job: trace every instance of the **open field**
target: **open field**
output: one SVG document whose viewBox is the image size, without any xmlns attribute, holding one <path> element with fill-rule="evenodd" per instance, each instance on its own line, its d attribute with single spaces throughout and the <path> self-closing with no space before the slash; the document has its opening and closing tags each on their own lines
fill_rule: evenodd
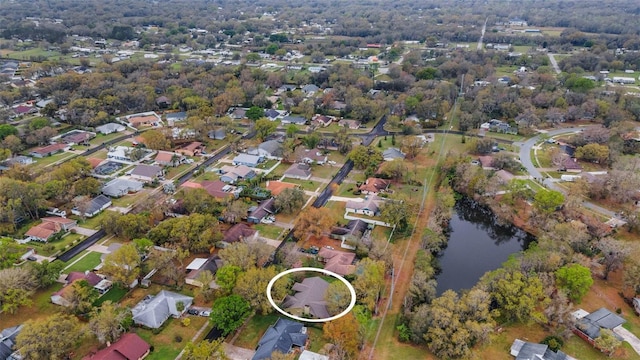
<svg viewBox="0 0 640 360">
<path fill-rule="evenodd" d="M 72 271 L 83 272 L 93 270 L 96 266 L 100 264 L 100 259 L 102 254 L 97 252 L 90 252 L 77 262 L 64 270 L 67 273 L 74 272 Z M 73 262 L 69 262 L 70 265 Z"/>
<path fill-rule="evenodd" d="M 255 349 L 259 340 L 270 325 L 274 324 L 278 317 L 276 314 L 270 314 L 268 315 L 255 315 L 249 319 L 241 329 L 239 335 L 236 339 L 233 345 L 234 345 L 250 349 Z"/>
</svg>

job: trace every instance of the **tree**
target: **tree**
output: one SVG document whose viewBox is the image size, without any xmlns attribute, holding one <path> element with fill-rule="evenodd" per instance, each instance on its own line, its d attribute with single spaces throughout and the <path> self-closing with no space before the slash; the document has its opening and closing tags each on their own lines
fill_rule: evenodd
<svg viewBox="0 0 640 360">
<path fill-rule="evenodd" d="M 609 157 L 609 147 L 605 145 L 601 145 L 596 143 L 592 143 L 576 148 L 575 154 L 576 158 L 591 162 L 598 163 L 604 163 Z"/>
<path fill-rule="evenodd" d="M 233 292 L 248 301 L 255 310 L 260 314 L 264 315 L 269 313 L 274 310 L 267 298 L 265 290 L 270 280 L 278 274 L 278 270 L 271 266 L 266 268 L 251 268 L 238 276 L 237 282 Z M 271 290 L 273 299 L 283 299 L 287 292 L 287 290 L 284 282 L 277 282 Z"/>
<path fill-rule="evenodd" d="M 402 142 L 402 150 L 405 154 L 406 158 L 410 160 L 414 159 L 420 152 L 424 145 L 423 141 L 419 137 L 415 136 L 411 136 L 405 138 Z"/>
<path fill-rule="evenodd" d="M 17 337 L 15 347 L 23 358 L 28 359 L 66 359 L 78 341 L 82 339 L 84 334 L 83 330 L 77 318 L 57 313 L 45 318 L 34 320 L 29 320 L 25 322 L 23 327 Z"/>
<path fill-rule="evenodd" d="M 534 201 L 533 203 L 534 207 L 540 211 L 545 214 L 550 214 L 557 210 L 564 202 L 564 196 L 561 192 L 553 190 L 548 190 L 544 191 L 538 191 L 534 197 Z"/>
<path fill-rule="evenodd" d="M 185 360 L 227 360 L 228 358 L 225 353 L 223 339 L 212 340 L 214 341 L 203 340 L 197 344 L 193 344 L 192 342 L 188 342 L 181 357 Z"/>
<path fill-rule="evenodd" d="M 334 223 L 333 218 L 330 212 L 327 208 L 322 208 L 308 207 L 301 212 L 296 221 L 294 229 L 294 235 L 296 238 L 303 239 L 306 235 L 319 236 L 325 231 Z"/>
<path fill-rule="evenodd" d="M 77 180 L 73 186 L 73 192 L 75 196 L 86 196 L 95 195 L 99 194 L 103 185 L 100 181 L 92 177 L 88 177 L 86 178 Z"/>
<path fill-rule="evenodd" d="M 142 132 L 141 136 L 146 147 L 150 149 L 157 150 L 167 150 L 171 148 L 171 143 L 161 131 L 153 129 Z"/>
<path fill-rule="evenodd" d="M 130 310 L 121 307 L 117 304 L 112 303 L 111 301 L 107 300 L 98 308 L 93 309 L 88 325 L 91 332 L 97 337 L 98 341 L 102 344 L 115 342 L 126 329 L 123 324 L 125 320 L 130 314 Z"/>
<path fill-rule="evenodd" d="M 374 312 L 384 283 L 385 269 L 385 263 L 382 261 L 365 258 L 359 262 L 355 272 L 356 276 L 356 279 L 353 284 L 356 291 L 357 297 L 359 302 L 367 307 L 368 310 Z"/>
<path fill-rule="evenodd" d="M 0 270 L 11 267 L 16 263 L 18 263 L 21 257 L 24 252 L 23 248 L 10 238 L 6 238 L 2 237 L 0 240 Z"/>
<path fill-rule="evenodd" d="M 555 271 L 555 274 L 558 287 L 566 291 L 569 298 L 575 302 L 579 302 L 582 298 L 589 290 L 593 282 L 590 269 L 579 264 L 574 264 L 570 265 L 566 265 Z"/>
<path fill-rule="evenodd" d="M 612 355 L 614 351 L 622 345 L 622 341 L 618 339 L 612 330 L 601 328 L 600 331 L 600 336 L 596 338 L 594 344 L 597 348 L 606 353 L 610 356 Z"/>
<path fill-rule="evenodd" d="M 376 168 L 383 160 L 382 153 L 378 149 L 360 145 L 355 148 L 348 153 L 348 158 L 354 162 L 354 168 L 362 170 L 369 168 Z"/>
<path fill-rule="evenodd" d="M 243 271 L 241 267 L 233 265 L 226 264 L 216 271 L 216 282 L 226 293 L 230 293 L 234 288 L 239 274 Z"/>
<path fill-rule="evenodd" d="M 100 295 L 96 289 L 85 280 L 78 280 L 72 283 L 71 289 L 65 297 L 69 304 L 67 309 L 78 315 L 82 315 L 86 314 L 93 309 L 93 303 Z"/>
<path fill-rule="evenodd" d="M 304 205 L 305 201 L 304 195 L 304 191 L 297 187 L 295 188 L 290 188 L 284 189 L 281 193 L 276 196 L 274 204 L 277 211 L 286 214 L 291 214 L 297 212 Z"/>
<path fill-rule="evenodd" d="M 516 320 L 525 323 L 529 323 L 533 321 L 546 324 L 547 320 L 541 310 L 548 301 L 545 295 L 542 283 L 539 277 L 534 274 L 526 275 L 517 270 L 498 269 L 483 276 L 481 281 L 488 284 L 489 291 L 496 302 L 500 311 L 500 315 L 510 320 Z"/>
<path fill-rule="evenodd" d="M 215 279 L 214 275 L 208 270 L 204 270 L 199 273 L 196 280 L 203 285 L 196 290 L 198 294 L 202 295 L 205 301 L 210 301 L 214 294 L 215 289 L 211 287 L 211 284 Z"/>
<path fill-rule="evenodd" d="M 398 200 L 391 200 L 385 202 L 381 205 L 380 212 L 380 218 L 387 223 L 397 226 L 398 231 L 404 231 L 408 226 L 408 222 L 411 215 L 411 211 L 410 206 L 407 202 Z"/>
<path fill-rule="evenodd" d="M 286 137 L 292 139 L 294 138 L 298 130 L 298 129 L 297 125 L 293 124 L 289 124 L 286 128 Z"/>
<path fill-rule="evenodd" d="M 631 250 L 622 242 L 609 237 L 600 240 L 596 245 L 602 255 L 600 262 L 603 266 L 603 277 L 606 281 L 610 272 L 620 269 Z"/>
<path fill-rule="evenodd" d="M 338 319 L 325 323 L 323 327 L 323 333 L 324 337 L 343 350 L 346 356 L 341 358 L 352 359 L 357 358 L 357 353 L 363 339 L 358 335 L 360 332 L 359 323 L 351 312 Z"/>
<path fill-rule="evenodd" d="M 222 216 L 225 222 L 234 224 L 240 221 L 244 217 L 246 217 L 249 208 L 248 204 L 241 200 L 233 200 L 223 211 Z"/>
<path fill-rule="evenodd" d="M 182 205 L 188 213 L 196 213 L 205 214 L 220 215 L 223 211 L 223 204 L 221 203 L 212 196 L 208 194 L 206 190 L 201 188 L 189 189 L 186 191 L 182 191 L 179 196 L 182 200 Z"/>
<path fill-rule="evenodd" d="M 636 262 L 631 263 L 626 265 L 624 275 L 624 282 L 625 286 L 633 290 L 633 296 L 640 294 L 640 264 Z"/>
<path fill-rule="evenodd" d="M 36 278 L 39 288 L 46 288 L 55 283 L 58 279 L 61 273 L 65 266 L 63 262 L 59 260 L 54 260 L 52 263 L 47 260 L 43 260 L 42 262 L 32 262 L 30 265 L 35 278 Z"/>
<path fill-rule="evenodd" d="M 261 141 L 263 141 L 277 129 L 277 123 L 271 121 L 263 118 L 256 121 L 254 127 L 256 134 L 257 138 Z"/>
<path fill-rule="evenodd" d="M 325 298 L 327 305 L 327 309 L 330 315 L 336 315 L 340 313 L 345 310 L 348 306 L 351 300 L 351 294 L 348 288 L 340 281 L 336 281 L 331 283 L 330 283 L 326 291 Z"/>
<path fill-rule="evenodd" d="M 224 337 L 241 326 L 250 313 L 251 309 L 249 302 L 238 295 L 231 295 L 229 296 L 220 298 L 215 301 L 212 307 L 210 319 L 214 326 L 221 331 Z"/>
<path fill-rule="evenodd" d="M 320 142 L 320 136 L 316 133 L 312 133 L 312 134 L 305 136 L 301 139 L 306 148 L 312 150 L 316 148 L 316 147 Z"/>
<path fill-rule="evenodd" d="M 342 155 L 347 154 L 351 151 L 353 146 L 353 142 L 351 136 L 350 136 L 346 127 L 342 127 L 334 135 L 335 142 L 338 144 L 338 150 Z"/>
<path fill-rule="evenodd" d="M 252 267 L 262 265 L 274 251 L 273 247 L 263 242 L 246 243 L 242 242 L 236 242 L 219 251 L 219 256 L 226 264 L 240 267 L 244 271 Z"/>
<path fill-rule="evenodd" d="M 247 110 L 245 114 L 245 116 L 249 119 L 253 121 L 257 121 L 259 119 L 264 118 L 265 114 L 264 110 L 260 107 L 256 106 L 253 106 Z"/>
<path fill-rule="evenodd" d="M 21 151 L 24 147 L 22 143 L 22 141 L 18 136 L 14 135 L 9 135 L 3 139 L 0 143 L 0 147 L 7 149 L 11 151 L 11 153 L 15 154 Z"/>
<path fill-rule="evenodd" d="M 31 296 L 37 285 L 37 280 L 31 270 L 26 267 L 12 267 L 6 269 L 0 270 L 0 312 L 6 312 L 12 315 L 21 306 L 30 306 L 32 303 Z"/>
<path fill-rule="evenodd" d="M 140 274 L 141 257 L 134 244 L 130 243 L 122 246 L 106 256 L 101 271 L 106 275 L 110 276 L 114 281 L 123 285 L 128 286 L 135 281 Z"/>
<path fill-rule="evenodd" d="M 213 215 L 205 214 L 193 213 L 188 216 L 177 218 L 169 219 L 162 222 L 148 232 L 148 238 L 158 245 L 171 244 L 187 249 L 193 252 L 207 252 L 211 250 L 218 241 L 222 239 L 222 235 L 219 228 L 217 227 L 218 221 Z"/>
<path fill-rule="evenodd" d="M 18 130 L 15 126 L 7 124 L 1 124 L 0 127 L 0 140 L 2 140 L 11 135 L 18 135 Z"/>
</svg>

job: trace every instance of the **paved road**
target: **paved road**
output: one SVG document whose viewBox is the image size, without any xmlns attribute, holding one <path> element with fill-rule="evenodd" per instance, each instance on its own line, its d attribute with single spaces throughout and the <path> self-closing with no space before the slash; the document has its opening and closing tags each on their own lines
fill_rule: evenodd
<svg viewBox="0 0 640 360">
<path fill-rule="evenodd" d="M 545 178 L 534 164 L 531 158 L 531 150 L 537 143 L 541 141 L 541 135 L 539 135 L 529 139 L 523 143 L 513 143 L 520 146 L 520 150 L 519 154 L 521 162 L 533 179 L 541 180 L 547 188 L 566 193 L 565 189 L 558 186 L 551 178 Z M 581 206 L 589 209 L 611 218 L 615 217 L 615 212 L 606 209 L 590 202 L 584 201 Z M 573 127 L 575 128 L 554 129 L 546 133 L 547 136 L 551 137 L 564 134 L 573 133 L 583 130 L 584 128 Z"/>
<path fill-rule="evenodd" d="M 481 36 L 478 42 L 477 49 L 478 50 L 482 50 L 483 48 L 482 43 L 483 45 L 483 40 L 485 35 L 487 23 L 488 21 L 488 17 L 487 17 L 482 28 L 481 32 Z"/>
<path fill-rule="evenodd" d="M 107 234 L 102 228 L 94 234 L 81 242 L 77 245 L 66 252 L 57 257 L 57 259 L 66 262 L 68 261 L 89 247 L 94 244 L 99 240 Z"/>
<path fill-rule="evenodd" d="M 548 56 L 550 60 L 552 66 L 557 74 L 560 74 L 561 72 L 561 71 L 556 60 L 553 53 L 547 53 Z"/>
</svg>

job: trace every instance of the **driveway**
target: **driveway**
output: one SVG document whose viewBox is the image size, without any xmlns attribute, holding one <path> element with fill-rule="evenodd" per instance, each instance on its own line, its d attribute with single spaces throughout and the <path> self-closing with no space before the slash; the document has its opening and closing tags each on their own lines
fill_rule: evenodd
<svg viewBox="0 0 640 360">
<path fill-rule="evenodd" d="M 224 343 L 225 348 L 225 352 L 228 358 L 234 360 L 251 360 L 254 355 L 256 351 L 244 348 Z"/>
<path fill-rule="evenodd" d="M 75 226 L 73 229 L 79 234 L 89 237 L 97 232 L 97 230 L 90 229 L 79 226 Z"/>
<path fill-rule="evenodd" d="M 640 339 L 635 335 L 626 329 L 621 326 L 619 326 L 615 328 L 614 327 L 613 332 L 621 337 L 630 344 L 633 349 L 640 355 Z"/>
</svg>

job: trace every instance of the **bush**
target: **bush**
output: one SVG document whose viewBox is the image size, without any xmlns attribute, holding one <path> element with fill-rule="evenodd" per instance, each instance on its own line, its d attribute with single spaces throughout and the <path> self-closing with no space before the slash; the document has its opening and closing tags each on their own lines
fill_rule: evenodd
<svg viewBox="0 0 640 360">
<path fill-rule="evenodd" d="M 190 325 L 191 319 L 187 317 L 185 319 L 184 317 L 181 321 L 182 326 L 187 327 Z"/>
<path fill-rule="evenodd" d="M 555 336 L 548 336 L 542 340 L 541 343 L 549 346 L 549 347 L 552 351 L 556 352 L 561 349 L 561 348 L 564 344 L 563 340 L 559 337 Z"/>
<path fill-rule="evenodd" d="M 181 335 L 176 334 L 174 337 L 174 341 L 178 343 L 182 342 L 183 339 Z"/>
<path fill-rule="evenodd" d="M 398 339 L 402 342 L 409 342 L 411 337 L 411 331 L 407 325 L 403 323 L 395 328 L 399 331 Z"/>
</svg>

